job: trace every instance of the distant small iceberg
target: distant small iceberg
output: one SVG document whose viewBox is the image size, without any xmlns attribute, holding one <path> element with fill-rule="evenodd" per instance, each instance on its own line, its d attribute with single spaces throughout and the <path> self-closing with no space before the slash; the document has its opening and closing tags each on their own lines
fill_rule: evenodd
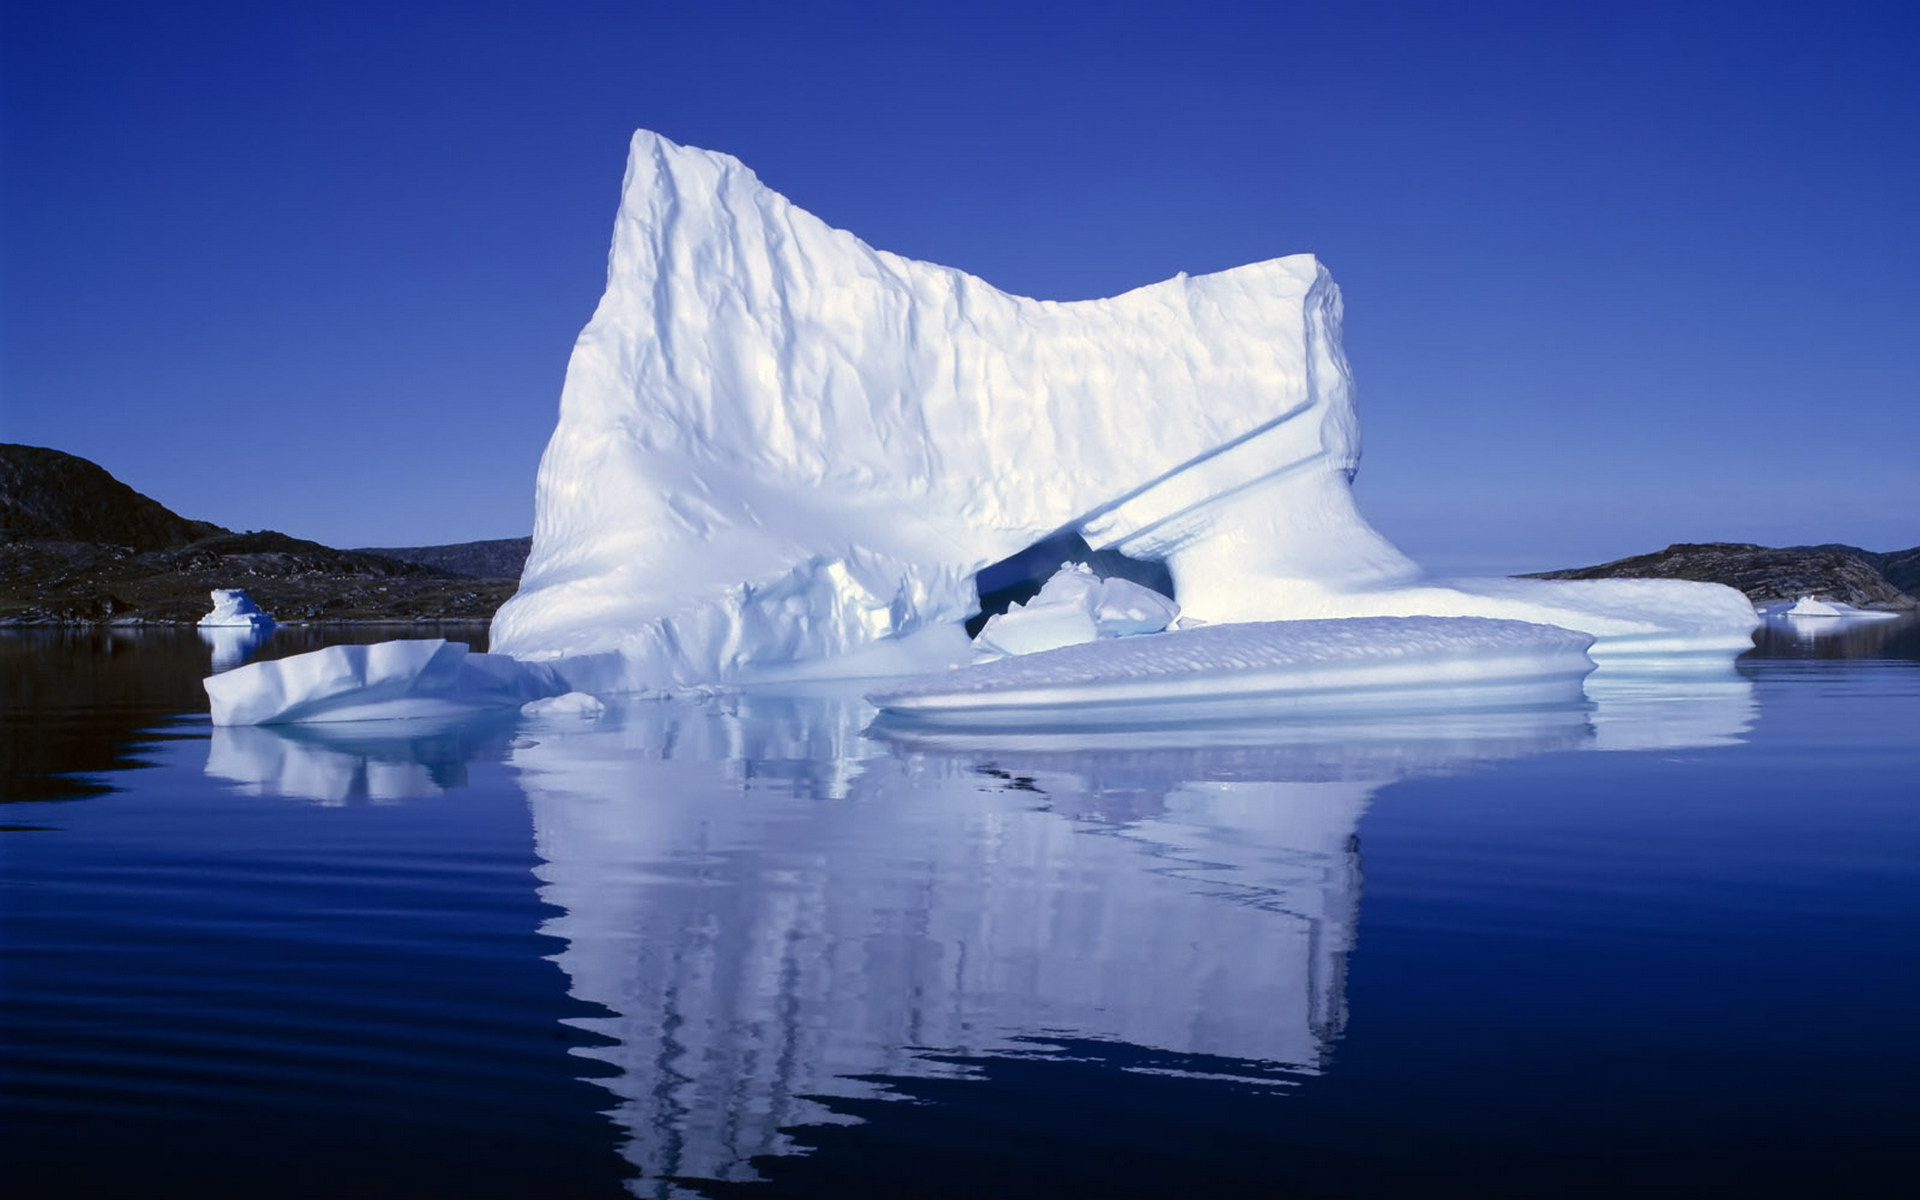
<svg viewBox="0 0 1920 1200">
<path fill-rule="evenodd" d="M 1897 619 L 1901 614 L 1863 609 L 1839 601 L 1823 601 L 1810 596 L 1803 596 L 1790 606 L 1769 614 L 1792 619 L 1806 618 L 1856 620 L 1886 620 Z"/>
<path fill-rule="evenodd" d="M 200 628 L 244 628 L 262 630 L 272 629 L 276 623 L 243 589 L 215 589 L 211 593 L 214 608 L 197 623 Z"/>
</svg>

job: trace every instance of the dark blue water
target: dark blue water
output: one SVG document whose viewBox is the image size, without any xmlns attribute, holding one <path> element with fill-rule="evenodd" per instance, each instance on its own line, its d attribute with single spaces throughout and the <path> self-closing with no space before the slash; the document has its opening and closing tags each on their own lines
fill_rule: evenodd
<svg viewBox="0 0 1920 1200">
<path fill-rule="evenodd" d="M 1816 642 L 1783 629 L 1723 679 L 1603 683 L 1582 711 L 1227 731 L 1157 744 L 1136 738 L 907 745 L 866 734 L 867 709 L 837 696 L 753 696 L 623 707 L 604 720 L 377 730 L 210 730 L 194 697 L 209 654 L 194 638 L 11 635 L 0 648 L 10 803 L 0 806 L 0 1136 L 7 1195 L 845 1196 L 850 1195 L 1903 1195 L 1920 1185 L 1909 1144 L 1920 1097 L 1920 651 L 1905 627 Z"/>
</svg>

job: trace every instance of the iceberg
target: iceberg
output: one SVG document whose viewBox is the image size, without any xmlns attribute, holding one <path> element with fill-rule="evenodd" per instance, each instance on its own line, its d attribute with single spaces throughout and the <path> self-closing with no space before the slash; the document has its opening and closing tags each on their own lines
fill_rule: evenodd
<svg viewBox="0 0 1920 1200">
<path fill-rule="evenodd" d="M 1902 614 L 1863 609 L 1839 601 L 1823 601 L 1810 596 L 1803 596 L 1791 605 L 1769 614 L 1793 620 L 1804 618 L 1852 620 L 1880 620 L 1897 619 Z"/>
<path fill-rule="evenodd" d="M 1429 581 L 1359 515 L 1350 487 L 1361 453 L 1351 376 L 1340 342 L 1342 295 L 1324 265 L 1300 254 L 1197 277 L 1182 275 L 1107 299 L 1060 303 L 1012 296 L 960 271 L 879 251 L 797 207 L 736 159 L 639 131 L 633 138 L 603 298 L 575 346 L 537 483 L 535 539 L 519 591 L 494 618 L 492 648 L 521 659 L 558 661 L 572 685 L 599 693 L 772 678 L 808 664 L 839 663 L 842 675 L 884 673 L 859 652 L 892 642 L 884 672 L 967 661 L 955 629 L 978 610 L 975 574 L 1044 540 L 1073 533 L 1093 549 L 1165 564 L 1182 612 L 1208 623 L 1389 616 L 1488 617 L 1560 625 L 1595 637 L 1594 658 L 1740 653 L 1758 621 L 1735 590 L 1681 581 Z"/>
<path fill-rule="evenodd" d="M 471 653 L 467 645 L 436 638 L 359 645 L 338 645 L 282 659 L 251 663 L 204 679 L 214 726 L 447 718 L 498 708 L 511 708 L 566 691 L 549 669 L 497 655 Z"/>
<path fill-rule="evenodd" d="M 243 589 L 215 589 L 210 593 L 215 608 L 197 622 L 199 628 L 241 628 L 270 631 L 276 623 Z"/>
<path fill-rule="evenodd" d="M 1367 680 L 1384 668 L 1357 635 L 1407 629 L 1381 620 L 1420 619 L 1423 639 L 1448 650 L 1422 662 L 1443 690 L 1469 660 L 1504 663 L 1521 690 L 1593 662 L 1720 667 L 1748 647 L 1760 619 L 1735 589 L 1677 580 L 1429 580 L 1359 514 L 1351 489 L 1361 452 L 1352 381 L 1340 340 L 1342 294 L 1315 257 L 1295 254 L 1200 277 L 1179 276 L 1107 299 L 1057 303 L 1009 295 L 964 272 L 879 251 L 793 205 L 735 159 L 639 131 L 633 138 L 603 297 L 571 353 L 556 427 L 538 469 L 534 539 L 518 592 L 494 616 L 486 686 L 441 682 L 465 671 L 396 651 L 397 675 L 356 686 L 344 662 L 228 672 L 215 707 L 230 722 L 355 719 L 524 690 L 517 704 L 571 690 L 601 695 L 916 674 L 965 666 L 985 654 L 1121 653 L 1116 672 L 1159 654 L 1126 646 L 1179 618 L 1183 626 L 1310 624 L 1284 634 L 1345 655 L 1358 695 L 1381 695 Z M 1065 544 L 1151 570 L 1171 596 L 1043 563 L 1052 593 L 990 619 L 978 645 L 967 638 L 986 576 Z M 1561 627 L 1590 639 L 1577 653 L 1555 644 L 1536 662 L 1511 646 L 1505 623 Z M 1195 645 L 1275 646 L 1284 633 L 1265 628 L 1165 650 L 1174 659 Z M 1251 654 L 1262 689 L 1294 667 Z M 1228 685 L 1213 669 L 1156 686 Z M 508 687 L 514 661 L 542 668 Z"/>
</svg>

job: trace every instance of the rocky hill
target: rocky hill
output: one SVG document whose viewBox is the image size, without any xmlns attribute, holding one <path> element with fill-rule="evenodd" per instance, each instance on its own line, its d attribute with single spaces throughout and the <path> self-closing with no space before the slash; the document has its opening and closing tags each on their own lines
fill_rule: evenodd
<svg viewBox="0 0 1920 1200">
<path fill-rule="evenodd" d="M 1777 548 L 1737 543 L 1674 544 L 1661 551 L 1589 567 L 1540 573 L 1527 577 L 1549 579 L 1665 578 L 1721 583 L 1742 591 L 1755 605 L 1795 600 L 1804 596 L 1883 611 L 1908 611 L 1920 606 L 1920 547 L 1883 554 L 1841 544 Z"/>
<path fill-rule="evenodd" d="M 142 551 L 175 548 L 230 531 L 207 522 L 188 520 L 131 488 L 91 461 L 55 450 L 16 444 L 0 444 L 0 529 L 13 537 L 112 544 Z"/>
<path fill-rule="evenodd" d="M 84 459 L 45 448 L 0 444 L 0 624 L 193 623 L 210 608 L 209 592 L 216 588 L 243 588 L 280 622 L 486 620 L 517 589 L 518 576 L 482 578 L 364 551 L 344 551 L 270 531 L 240 533 L 180 516 Z"/>
<path fill-rule="evenodd" d="M 361 552 L 428 566 L 455 575 L 474 578 L 519 579 L 531 550 L 531 536 L 435 546 L 392 548 L 365 548 Z"/>
</svg>

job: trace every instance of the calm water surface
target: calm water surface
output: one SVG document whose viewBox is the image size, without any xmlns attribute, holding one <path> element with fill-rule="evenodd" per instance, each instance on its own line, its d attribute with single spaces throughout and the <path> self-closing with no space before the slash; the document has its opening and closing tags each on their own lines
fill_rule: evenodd
<svg viewBox="0 0 1920 1200">
<path fill-rule="evenodd" d="M 916 739 L 874 728 L 858 700 L 828 693 L 626 705 L 599 721 L 212 730 L 197 685 L 212 661 L 306 650 L 330 635 L 283 632 L 266 646 L 210 647 L 191 635 L 0 634 L 0 744 L 9 802 L 0 811 L 0 1153 L 7 1195 L 913 1196 L 1042 1195 L 1899 1195 L 1920 1192 L 1911 1146 L 1920 1098 L 1920 633 L 1904 623 L 1833 638 L 1775 628 L 1735 672 L 1711 679 L 1595 680 L 1583 709 L 1157 735 Z"/>
</svg>

